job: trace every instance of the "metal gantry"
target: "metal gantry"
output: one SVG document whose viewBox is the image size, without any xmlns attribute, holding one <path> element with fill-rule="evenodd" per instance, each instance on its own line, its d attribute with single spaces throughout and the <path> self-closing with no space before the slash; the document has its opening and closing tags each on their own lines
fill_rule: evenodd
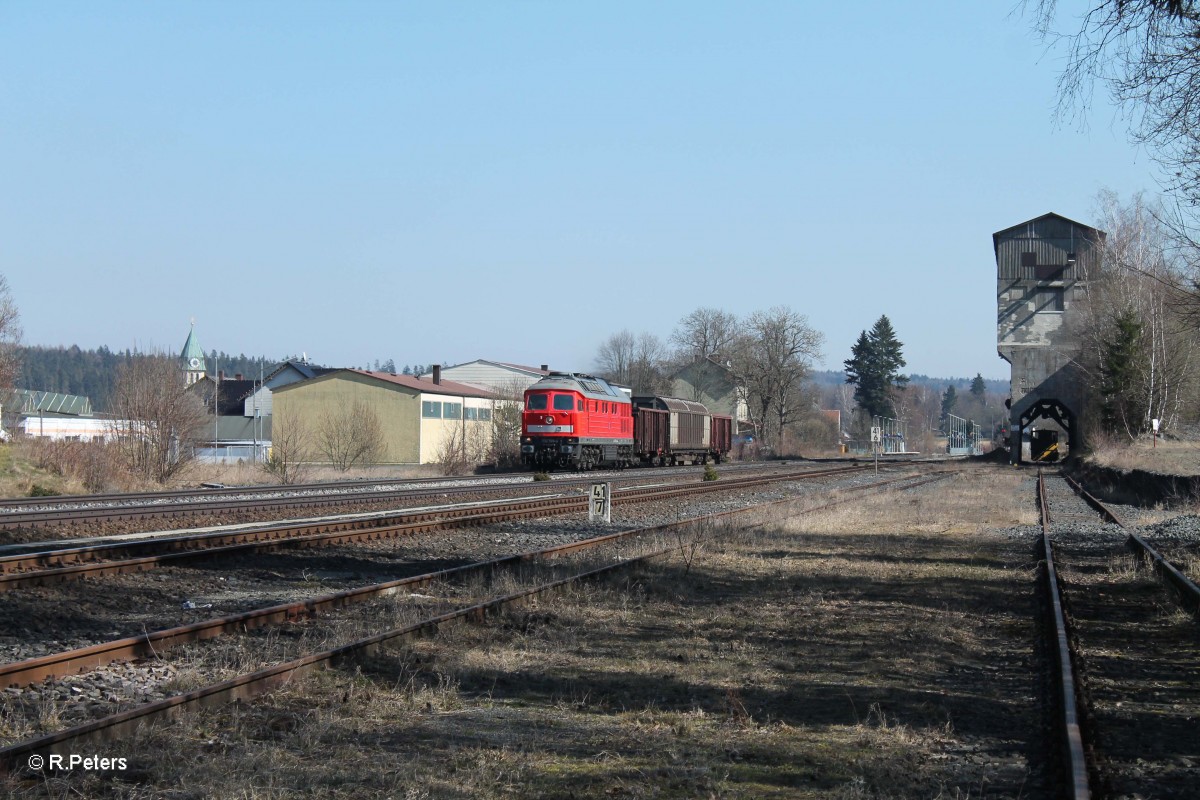
<svg viewBox="0 0 1200 800">
<path fill-rule="evenodd" d="M 981 427 L 973 421 L 964 419 L 948 413 L 946 417 L 947 452 L 951 455 L 982 455 L 981 438 Z"/>
</svg>

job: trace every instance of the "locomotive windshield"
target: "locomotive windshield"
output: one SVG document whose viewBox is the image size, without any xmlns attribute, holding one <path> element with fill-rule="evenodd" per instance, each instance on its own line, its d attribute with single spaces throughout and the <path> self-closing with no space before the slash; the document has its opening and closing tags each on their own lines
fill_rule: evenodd
<svg viewBox="0 0 1200 800">
<path fill-rule="evenodd" d="M 527 409 L 537 411 L 546 410 L 548 406 L 548 399 L 549 395 L 544 393 L 536 393 L 528 395 L 527 402 Z"/>
<path fill-rule="evenodd" d="M 575 405 L 573 396 L 568 394 L 556 394 L 553 399 L 553 406 L 555 410 L 569 411 L 573 410 Z"/>
</svg>

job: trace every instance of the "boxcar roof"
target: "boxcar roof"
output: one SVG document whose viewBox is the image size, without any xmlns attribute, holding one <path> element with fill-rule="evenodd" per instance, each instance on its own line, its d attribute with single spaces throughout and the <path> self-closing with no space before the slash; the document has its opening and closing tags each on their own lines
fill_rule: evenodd
<svg viewBox="0 0 1200 800">
<path fill-rule="evenodd" d="M 641 405 L 649 405 L 675 412 L 682 412 L 702 414 L 708 414 L 708 408 L 699 402 L 679 398 L 656 396 L 640 396 L 633 399 L 635 403 Z"/>
</svg>

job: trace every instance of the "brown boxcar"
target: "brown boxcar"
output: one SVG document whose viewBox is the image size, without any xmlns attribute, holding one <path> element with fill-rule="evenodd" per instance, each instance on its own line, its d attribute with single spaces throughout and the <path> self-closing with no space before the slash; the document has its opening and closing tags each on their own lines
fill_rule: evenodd
<svg viewBox="0 0 1200 800">
<path fill-rule="evenodd" d="M 711 419 L 711 433 L 709 438 L 710 454 L 717 463 L 721 462 L 728 454 L 732 448 L 732 416 L 712 414 Z"/>
<path fill-rule="evenodd" d="M 664 463 L 675 464 L 687 462 L 704 463 L 709 456 L 711 428 L 710 415 L 703 404 L 678 398 L 651 396 L 632 397 L 634 409 L 653 409 L 667 412 L 669 416 L 668 450 L 663 457 Z"/>
<path fill-rule="evenodd" d="M 644 463 L 654 466 L 660 466 L 670 451 L 670 420 L 668 411 L 644 407 L 634 407 L 634 455 Z"/>
</svg>

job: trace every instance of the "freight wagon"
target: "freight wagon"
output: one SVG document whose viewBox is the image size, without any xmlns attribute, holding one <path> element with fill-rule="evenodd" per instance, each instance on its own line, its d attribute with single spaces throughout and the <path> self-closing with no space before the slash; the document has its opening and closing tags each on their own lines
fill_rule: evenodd
<svg viewBox="0 0 1200 800">
<path fill-rule="evenodd" d="M 561 467 L 585 470 L 600 467 L 622 467 L 638 464 L 652 465 L 718 462 L 728 455 L 732 442 L 732 417 L 710 414 L 702 404 L 677 398 L 649 397 L 630 398 L 625 392 L 598 377 L 575 373 L 552 373 L 526 390 L 522 427 L 521 451 L 523 463 L 532 468 L 546 469 Z"/>
</svg>

